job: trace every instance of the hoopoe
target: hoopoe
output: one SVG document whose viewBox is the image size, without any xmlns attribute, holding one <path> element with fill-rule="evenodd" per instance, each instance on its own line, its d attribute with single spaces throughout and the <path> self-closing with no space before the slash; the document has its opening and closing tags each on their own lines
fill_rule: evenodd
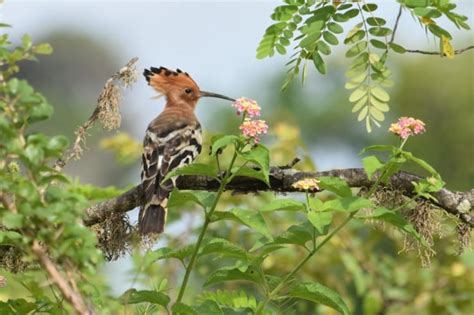
<svg viewBox="0 0 474 315">
<path fill-rule="evenodd" d="M 170 179 L 165 182 L 161 183 L 169 172 L 181 166 L 192 163 L 201 151 L 202 139 L 200 124 L 195 115 L 194 110 L 198 101 L 202 97 L 212 97 L 235 101 L 234 99 L 215 93 L 201 91 L 197 84 L 187 73 L 180 70 L 173 71 L 163 67 L 158 68 L 152 67 L 149 69 L 145 69 L 143 73 L 149 85 L 166 97 L 166 104 L 164 110 L 148 126 L 144 139 L 144 151 L 142 157 L 142 167 L 141 178 L 145 196 L 145 203 L 140 207 L 139 220 L 139 230 L 142 235 L 163 232 L 167 214 L 167 207 L 168 197 L 175 184 L 175 178 Z"/>
</svg>

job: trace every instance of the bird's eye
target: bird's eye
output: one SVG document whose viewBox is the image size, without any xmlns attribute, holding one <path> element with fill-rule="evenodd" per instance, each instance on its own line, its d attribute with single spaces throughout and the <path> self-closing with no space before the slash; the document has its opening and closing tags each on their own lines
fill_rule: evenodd
<svg viewBox="0 0 474 315">
<path fill-rule="evenodd" d="M 185 93 L 190 94 L 192 91 L 192 89 L 190 88 L 186 88 L 185 91 Z"/>
</svg>

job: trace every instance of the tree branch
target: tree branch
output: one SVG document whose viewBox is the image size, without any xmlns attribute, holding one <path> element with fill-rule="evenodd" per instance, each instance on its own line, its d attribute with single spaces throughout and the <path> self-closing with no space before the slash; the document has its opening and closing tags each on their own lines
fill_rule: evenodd
<svg viewBox="0 0 474 315">
<path fill-rule="evenodd" d="M 272 167 L 270 174 L 270 187 L 255 178 L 237 176 L 226 186 L 226 190 L 233 190 L 239 192 L 266 191 L 285 192 L 297 192 L 298 190 L 292 187 L 293 183 L 303 178 L 329 176 L 339 177 L 347 181 L 349 187 L 370 187 L 376 181 L 367 179 L 365 171 L 361 168 L 338 169 L 320 172 L 301 172 L 285 167 Z M 140 206 L 143 201 L 143 192 L 140 184 L 119 196 L 96 204 L 86 209 L 84 224 L 90 226 L 102 222 L 112 213 L 123 213 Z M 454 215 L 472 228 L 474 224 L 474 219 L 470 213 L 474 200 L 474 188 L 466 192 L 456 192 L 443 189 L 433 194 L 439 202 L 432 202 L 449 213 Z M 215 179 L 204 176 L 181 176 L 177 182 L 177 187 L 180 189 L 214 191 L 218 189 L 220 183 Z M 404 172 L 399 172 L 391 177 L 390 182 L 391 187 L 402 189 L 406 195 L 411 195 L 413 187 L 411 181 L 419 181 L 422 177 Z"/>
<path fill-rule="evenodd" d="M 415 53 L 429 55 L 440 55 L 440 52 L 438 51 L 430 51 L 414 50 L 406 49 L 406 52 L 409 53 Z M 469 50 L 474 49 L 474 45 L 473 45 L 457 50 L 454 51 L 455 55 L 457 55 Z"/>
<path fill-rule="evenodd" d="M 49 257 L 44 248 L 40 245 L 38 241 L 34 241 L 32 247 L 33 253 L 37 256 L 39 261 L 41 265 L 46 271 L 54 282 L 58 287 L 64 297 L 73 307 L 78 314 L 83 315 L 88 315 L 92 314 L 92 311 L 88 309 L 81 295 L 72 288 L 64 278 L 59 271 L 57 267 Z"/>
</svg>

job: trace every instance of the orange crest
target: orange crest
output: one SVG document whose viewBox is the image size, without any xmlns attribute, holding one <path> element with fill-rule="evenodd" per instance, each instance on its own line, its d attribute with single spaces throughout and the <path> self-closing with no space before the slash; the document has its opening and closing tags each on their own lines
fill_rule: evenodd
<svg viewBox="0 0 474 315">
<path fill-rule="evenodd" d="M 198 98 L 200 90 L 198 86 L 195 81 L 191 78 L 187 72 L 184 72 L 179 69 L 175 71 L 162 67 L 158 68 L 152 67 L 149 69 L 145 69 L 143 73 L 146 79 L 150 86 L 151 86 L 161 94 L 165 95 L 169 98 L 174 95 L 178 95 L 185 91 L 190 91 L 189 94 L 193 94 Z"/>
</svg>

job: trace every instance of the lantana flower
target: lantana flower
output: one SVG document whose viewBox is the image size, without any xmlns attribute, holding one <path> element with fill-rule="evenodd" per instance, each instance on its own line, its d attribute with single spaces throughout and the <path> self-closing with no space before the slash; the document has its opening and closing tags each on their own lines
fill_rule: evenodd
<svg viewBox="0 0 474 315">
<path fill-rule="evenodd" d="M 292 188 L 293 187 L 299 190 L 318 190 L 320 189 L 319 185 L 320 181 L 315 178 L 306 178 L 301 180 L 300 180 L 292 184 Z"/>
<path fill-rule="evenodd" d="M 410 136 L 420 134 L 425 132 L 425 123 L 421 120 L 410 117 L 402 117 L 395 123 L 391 124 L 389 131 L 400 137 L 405 140 Z"/>
<path fill-rule="evenodd" d="M 232 103 L 232 106 L 237 109 L 237 114 L 240 114 L 246 112 L 249 117 L 259 117 L 261 108 L 260 107 L 255 100 L 249 99 L 251 98 L 241 97 Z"/>
<path fill-rule="evenodd" d="M 267 133 L 268 129 L 268 126 L 264 120 L 251 120 L 250 118 L 246 118 L 240 126 L 239 128 L 242 132 L 243 135 L 248 138 L 253 138 L 255 143 L 258 143 L 260 139 L 259 135 Z"/>
</svg>

